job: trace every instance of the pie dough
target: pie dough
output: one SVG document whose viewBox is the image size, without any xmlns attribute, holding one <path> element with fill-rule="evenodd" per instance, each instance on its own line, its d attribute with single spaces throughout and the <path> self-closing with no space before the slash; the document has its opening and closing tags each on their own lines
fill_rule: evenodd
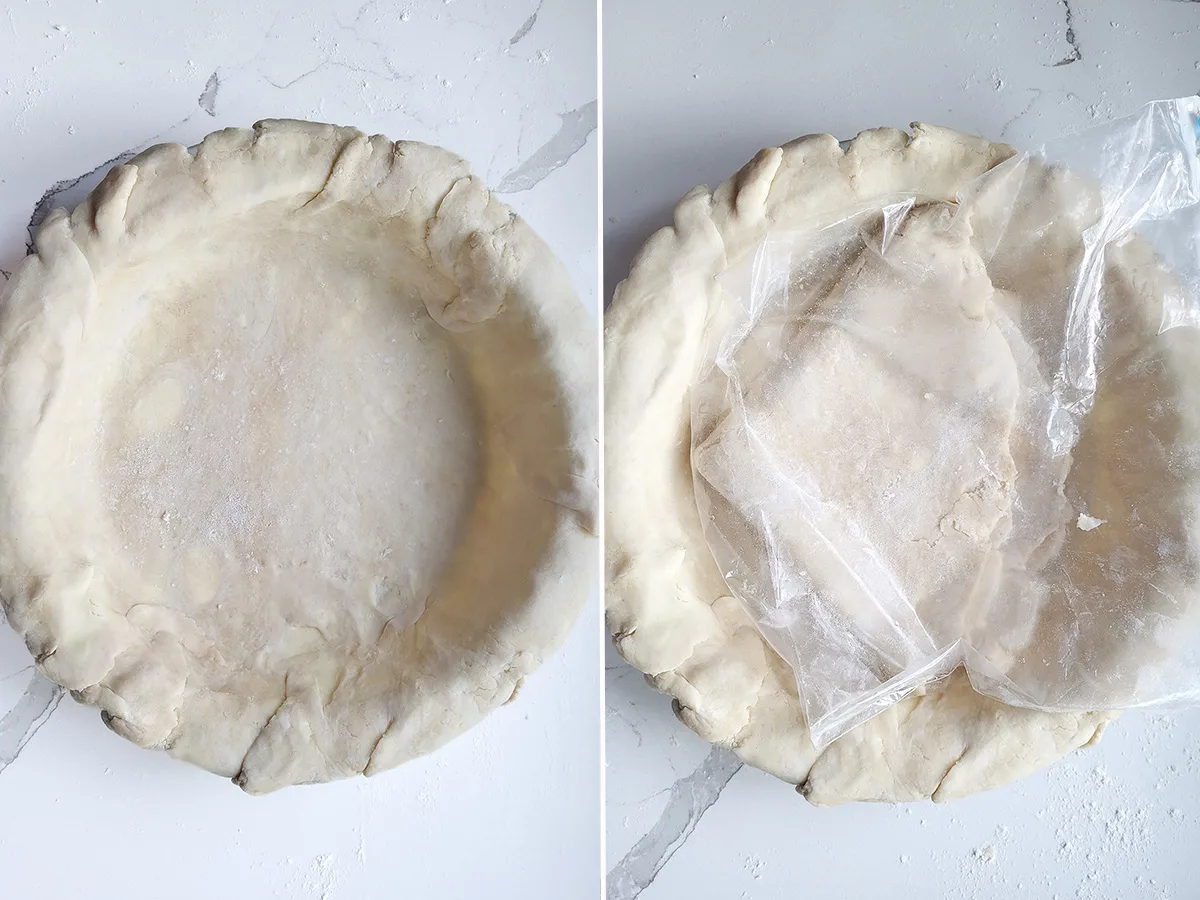
<svg viewBox="0 0 1200 900">
<path fill-rule="evenodd" d="M 15 272 L 0 314 L 0 589 L 9 623 L 23 636 L 42 672 L 100 710 L 110 728 L 141 746 L 160 749 L 232 779 L 250 793 L 383 771 L 436 748 L 514 697 L 521 683 L 564 639 L 592 585 L 597 498 L 596 373 L 593 325 L 550 249 L 449 151 L 328 125 L 279 120 L 210 134 L 192 153 L 180 145 L 157 146 L 113 170 L 78 209 L 53 213 L 35 236 L 35 250 Z"/>
<path fill-rule="evenodd" d="M 676 206 L 674 226 L 652 235 L 616 292 L 605 325 L 607 618 L 617 649 L 658 688 L 672 695 L 680 719 L 705 739 L 731 748 L 748 762 L 797 785 L 811 802 L 824 805 L 854 800 L 946 800 L 1004 784 L 1096 740 L 1115 712 L 1047 712 L 1012 706 L 974 692 L 962 670 L 892 706 L 818 752 L 809 738 L 791 667 L 772 649 L 728 588 L 705 540 L 693 486 L 690 396 L 712 335 L 727 322 L 718 276 L 747 258 L 767 235 L 902 194 L 946 202 L 1013 153 L 1011 147 L 917 123 L 910 135 L 892 128 L 866 131 L 843 147 L 830 135 L 809 136 L 761 153 L 715 192 L 698 186 Z M 953 294 L 964 310 L 946 309 L 947 290 L 932 290 L 907 302 L 906 314 L 929 321 L 919 352 L 940 357 L 946 368 L 932 373 L 934 389 L 954 389 L 957 371 L 973 365 L 972 389 L 989 392 L 991 416 L 954 425 L 989 450 L 963 461 L 963 483 L 946 484 L 949 495 L 978 484 L 978 496 L 957 511 L 953 539 L 973 554 L 997 528 L 1009 529 L 1030 555 L 1052 534 L 1069 543 L 1068 566 L 1088 557 L 1087 542 L 1125 540 L 1130 535 L 1080 527 L 1055 504 L 1009 522 L 998 492 L 1033 451 L 1029 435 L 1005 443 L 990 438 L 1011 430 L 1020 400 L 1014 386 L 1033 351 L 1017 342 L 997 343 L 995 329 L 978 329 L 971 306 L 978 270 L 944 246 L 955 261 Z M 1080 437 L 1074 463 L 1097 497 L 1114 509 L 1124 497 L 1138 496 L 1149 512 L 1177 512 L 1172 493 L 1194 503 L 1197 486 L 1170 479 L 1160 486 L 1152 479 L 1154 437 L 1165 427 L 1195 429 L 1195 422 L 1165 423 L 1144 403 L 1147 419 L 1117 435 L 1118 448 L 1095 435 Z M 868 408 L 881 378 L 866 368 L 841 381 L 814 383 L 814 370 L 798 364 L 787 375 L 794 383 L 762 387 L 771 397 L 747 397 L 751 418 L 786 395 L 791 403 L 839 403 L 851 419 Z M 1076 193 L 1045 169 L 1030 183 L 1041 192 L 1009 234 L 1036 234 L 1042 242 L 1076 241 L 1089 213 Z M 1146 316 L 1164 314 L 1171 286 L 1144 243 L 1134 240 L 1114 249 L 1109 279 Z M 719 489 L 737 482 L 744 498 L 758 496 L 735 443 L 718 429 L 697 439 L 696 467 Z M 988 272 L 997 288 L 1031 277 L 1056 290 L 1071 272 L 1058 257 L 1029 253 L 1022 272 Z M 826 448 L 831 482 L 853 502 L 877 496 L 871 483 L 836 476 L 836 435 L 804 434 L 805 446 Z M 914 573 L 933 602 L 964 574 L 942 565 L 934 551 Z M 778 414 L 755 418 L 767 443 L 792 441 L 791 424 L 820 420 L 804 409 Z M 1123 636 L 1098 634 L 1081 652 L 1101 668 L 1119 658 Z M 939 527 L 933 513 L 947 498 L 926 497 L 907 524 L 918 536 Z M 818 367 L 841 352 L 837 333 L 806 337 Z M 899 429 L 914 427 L 926 416 L 913 396 L 888 401 L 910 404 L 893 417 Z M 1122 587 L 1107 573 L 1088 572 L 1098 596 L 1121 597 Z M 1181 341 L 1174 359 L 1198 357 L 1194 337 L 1177 328 L 1163 343 Z M 1132 384 L 1096 421 L 1110 420 L 1116 405 L 1138 409 L 1136 392 L 1149 386 Z M 1134 462 L 1127 476 L 1109 477 L 1117 453 Z M 1028 640 L 1030 622 L 1009 622 L 1010 637 Z M 1174 406 L 1189 410 L 1198 402 L 1185 385 Z M 1014 672 L 1036 670 L 1038 659 L 1017 659 Z M 915 231 L 928 226 L 919 212 L 908 220 Z M 1106 510 L 1091 510 L 1087 522 L 1108 517 Z M 842 302 L 855 304 L 853 279 Z M 1033 472 L 1050 483 L 1061 472 Z M 984 560 L 975 557 L 966 568 L 978 572 Z M 934 246 L 925 235 L 921 253 Z"/>
</svg>

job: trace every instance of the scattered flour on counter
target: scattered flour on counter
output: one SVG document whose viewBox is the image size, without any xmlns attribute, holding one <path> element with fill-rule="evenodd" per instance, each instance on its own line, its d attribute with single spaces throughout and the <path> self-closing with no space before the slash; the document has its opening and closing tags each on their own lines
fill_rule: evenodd
<svg viewBox="0 0 1200 900">
<path fill-rule="evenodd" d="M 365 841 L 362 824 L 360 822 L 358 830 L 358 843 L 356 855 L 360 868 L 366 863 L 367 857 Z"/>
<path fill-rule="evenodd" d="M 1088 770 L 1078 765 L 1065 765 L 1053 771 L 1052 807 L 1043 811 L 1061 822 L 1056 830 L 1058 873 L 1085 872 L 1081 884 L 1078 877 L 1047 876 L 1046 884 L 1065 900 L 1108 900 L 1123 890 L 1130 872 L 1153 872 L 1161 841 L 1167 847 L 1176 846 L 1182 835 L 1176 830 L 1186 822 L 1182 809 L 1167 806 L 1161 792 L 1179 788 L 1180 766 L 1156 764 L 1159 751 L 1175 744 L 1171 735 L 1175 722 L 1170 716 L 1150 716 L 1141 739 L 1142 758 L 1163 773 L 1152 791 L 1141 789 L 1099 764 Z M 1163 885 L 1147 875 L 1136 875 L 1137 896 L 1162 900 L 1172 896 Z M 1195 775 L 1197 756 L 1188 755 L 1187 775 Z"/>
<path fill-rule="evenodd" d="M 762 876 L 762 871 L 764 864 L 763 860 L 752 855 L 749 855 L 744 858 L 744 866 L 747 872 L 756 880 L 761 880 Z"/>
<path fill-rule="evenodd" d="M 1179 745 L 1171 733 L 1176 720 L 1169 716 L 1148 716 L 1139 743 L 1131 740 L 1128 754 L 1163 774 L 1158 786 L 1122 776 L 1125 767 L 1110 757 L 1106 767 L 1073 757 L 1047 773 L 1049 791 L 1044 806 L 1031 816 L 1026 825 L 1000 824 L 990 838 L 956 849 L 936 850 L 930 853 L 938 870 L 954 870 L 954 877 L 942 887 L 947 900 L 974 900 L 1011 894 L 1061 900 L 1113 900 L 1135 897 L 1139 900 L 1185 900 L 1193 895 L 1174 893 L 1158 876 L 1161 856 L 1189 839 L 1195 819 L 1174 797 L 1200 773 L 1200 747 L 1187 750 L 1184 763 L 1172 766 L 1161 756 Z M 899 856 L 901 865 L 910 865 L 908 855 Z M 966 823 L 955 826 L 960 830 L 970 829 Z M 897 811 L 898 822 L 906 817 Z"/>
<path fill-rule="evenodd" d="M 333 900 L 334 893 L 340 873 L 336 870 L 334 857 L 328 853 L 317 856 L 313 861 L 305 881 L 305 888 L 306 896 L 323 900 Z"/>
<path fill-rule="evenodd" d="M 320 854 L 312 859 L 308 865 L 303 867 L 292 857 L 287 857 L 279 864 L 291 870 L 282 890 L 274 892 L 277 897 L 285 897 L 291 900 L 337 900 L 340 886 L 344 879 L 345 872 L 339 865 L 337 859 L 331 854 Z"/>
</svg>

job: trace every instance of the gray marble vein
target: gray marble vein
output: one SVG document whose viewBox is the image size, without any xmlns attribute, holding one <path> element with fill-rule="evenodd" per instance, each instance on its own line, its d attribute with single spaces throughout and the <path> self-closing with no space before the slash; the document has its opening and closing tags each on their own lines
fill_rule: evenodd
<svg viewBox="0 0 1200 900">
<path fill-rule="evenodd" d="M 716 801 L 733 776 L 741 769 L 743 763 L 731 750 L 714 746 L 699 767 L 691 774 L 680 779 L 671 787 L 668 803 L 655 824 L 607 874 L 607 900 L 634 900 L 651 884 L 668 861 L 689 837 L 704 814 Z"/>
<path fill-rule="evenodd" d="M 216 117 L 215 105 L 220 86 L 220 81 L 218 72 L 214 71 L 207 81 L 203 90 L 198 99 L 198 105 L 203 110 L 211 117 Z"/>
<path fill-rule="evenodd" d="M 544 0 L 540 0 L 537 6 L 533 12 L 513 35 L 509 42 L 510 47 L 515 45 L 525 37 L 534 26 L 541 11 Z"/>
<path fill-rule="evenodd" d="M 1083 57 L 1077 42 L 1074 26 L 1073 12 L 1069 0 L 1059 0 L 1065 12 L 1065 38 L 1070 51 L 1061 59 L 1053 64 L 1053 67 L 1060 67 L 1080 61 Z"/>
<path fill-rule="evenodd" d="M 559 115 L 563 122 L 556 134 L 517 166 L 504 175 L 496 191 L 500 193 L 515 193 L 531 189 L 551 173 L 566 164 L 574 154 L 580 150 L 597 127 L 597 100 L 592 100 L 580 107 Z"/>
<path fill-rule="evenodd" d="M 35 672 L 19 702 L 0 720 L 0 773 L 17 759 L 21 751 L 48 719 L 60 702 L 64 693 L 63 688 Z"/>
<path fill-rule="evenodd" d="M 349 35 L 358 43 L 376 50 L 382 68 L 349 62 L 338 57 L 338 47 L 336 43 L 332 50 L 324 53 L 319 63 L 287 81 L 279 81 L 271 77 L 260 68 L 253 69 L 268 85 L 280 90 L 289 89 L 300 82 L 326 70 L 333 69 L 369 76 L 391 82 L 402 82 L 409 83 L 415 80 L 415 75 L 398 70 L 393 64 L 389 55 L 390 45 L 377 37 L 369 37 L 370 31 L 364 20 L 369 12 L 378 8 L 376 0 L 369 0 L 357 9 L 354 19 L 348 24 L 339 21 L 335 24 L 340 31 Z M 233 68 L 235 70 L 246 68 L 262 62 L 264 50 L 261 46 L 247 64 Z M 268 28 L 263 41 L 270 37 L 283 17 L 278 14 Z"/>
<path fill-rule="evenodd" d="M 1027 89 L 1032 95 L 1026 105 L 1018 112 L 1005 122 L 1000 131 L 998 137 L 1002 138 L 1006 138 L 1011 128 L 1032 111 L 1032 110 L 1043 94 L 1043 88 L 1032 87 Z"/>
</svg>

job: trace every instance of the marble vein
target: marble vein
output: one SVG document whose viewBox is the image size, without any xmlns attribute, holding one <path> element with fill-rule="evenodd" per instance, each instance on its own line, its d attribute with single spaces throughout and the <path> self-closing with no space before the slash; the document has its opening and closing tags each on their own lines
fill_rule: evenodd
<svg viewBox="0 0 1200 900">
<path fill-rule="evenodd" d="M 527 36 L 536 23 L 539 15 L 541 11 L 544 0 L 539 0 L 539 3 L 533 12 L 513 35 L 509 42 L 510 47 L 515 45 Z"/>
<path fill-rule="evenodd" d="M 580 107 L 559 115 L 562 123 L 555 135 L 504 176 L 496 189 L 497 193 L 515 193 L 531 189 L 551 173 L 566 164 L 574 154 L 580 150 L 597 127 L 597 100 L 592 100 Z"/>
<path fill-rule="evenodd" d="M 255 69 L 266 83 L 277 89 L 285 90 L 310 77 L 328 69 L 335 69 L 362 75 L 367 75 L 390 82 L 413 82 L 416 76 L 398 70 L 393 64 L 389 55 L 389 48 L 381 39 L 364 35 L 362 31 L 368 24 L 365 20 L 369 13 L 378 12 L 378 3 L 374 0 L 369 0 L 358 8 L 352 21 L 347 24 L 335 18 L 334 24 L 338 30 L 349 35 L 362 46 L 371 48 L 377 53 L 378 67 L 356 62 L 363 55 L 347 49 L 336 40 L 328 50 L 323 50 L 319 63 L 289 80 L 279 81 L 269 76 L 259 68 Z M 270 38 L 280 21 L 280 16 L 275 17 L 264 36 L 264 44 Z M 262 62 L 264 50 L 261 46 L 248 65 Z M 346 61 L 347 54 L 355 61 Z"/>
<path fill-rule="evenodd" d="M 697 769 L 672 785 L 668 802 L 656 823 L 607 874 L 607 900 L 633 900 L 649 887 L 662 869 L 692 833 L 703 815 L 717 800 L 724 789 L 743 764 L 736 754 L 725 748 L 714 746 Z"/>
<path fill-rule="evenodd" d="M 45 723 L 61 701 L 64 692 L 63 688 L 47 679 L 39 673 L 35 673 L 19 701 L 0 721 L 0 773 L 17 759 L 22 750 Z"/>
<path fill-rule="evenodd" d="M 617 708 L 611 707 L 606 707 L 606 718 L 618 719 L 626 725 L 635 738 L 637 747 L 642 747 L 644 739 L 639 726 L 632 718 Z"/>
<path fill-rule="evenodd" d="M 1006 138 L 1010 130 L 1014 125 L 1031 112 L 1033 108 L 1043 94 L 1043 89 L 1035 87 L 1027 88 L 1032 94 L 1031 98 L 1023 108 L 1009 119 L 1005 123 L 1001 129 L 998 136 L 1002 139 Z"/>
<path fill-rule="evenodd" d="M 1053 68 L 1069 65 L 1083 59 L 1081 51 L 1078 45 L 1074 29 L 1074 23 L 1073 12 L 1069 0 L 1060 0 L 1065 16 L 1065 38 L 1070 51 L 1061 59 L 1053 64 Z"/>
<path fill-rule="evenodd" d="M 203 90 L 198 99 L 198 105 L 203 110 L 211 117 L 216 117 L 215 104 L 220 87 L 220 81 L 218 72 L 214 71 L 207 81 Z"/>
</svg>

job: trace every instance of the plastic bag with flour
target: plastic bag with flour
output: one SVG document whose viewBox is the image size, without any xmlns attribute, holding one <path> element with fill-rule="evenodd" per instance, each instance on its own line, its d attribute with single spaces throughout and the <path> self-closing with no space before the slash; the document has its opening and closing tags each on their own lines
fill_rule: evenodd
<svg viewBox="0 0 1200 900">
<path fill-rule="evenodd" d="M 751 259 L 722 276 L 726 297 L 710 330 L 710 348 L 692 395 L 692 456 L 697 498 L 709 543 L 726 579 L 775 650 L 792 666 L 814 744 L 822 746 L 921 687 L 964 664 L 976 689 L 1007 703 L 1047 710 L 1089 710 L 1176 703 L 1200 696 L 1200 99 L 1151 103 L 1143 112 L 1015 156 L 974 182 L 951 204 L 917 196 L 891 196 L 768 236 Z"/>
</svg>

